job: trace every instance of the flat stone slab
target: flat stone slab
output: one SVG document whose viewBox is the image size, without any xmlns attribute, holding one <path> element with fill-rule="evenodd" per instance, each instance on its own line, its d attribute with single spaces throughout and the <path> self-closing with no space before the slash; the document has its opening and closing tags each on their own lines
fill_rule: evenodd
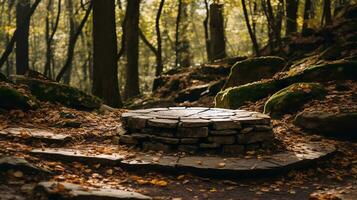
<svg viewBox="0 0 357 200">
<path fill-rule="evenodd" d="M 127 131 L 124 136 L 120 139 L 120 143 L 132 146 L 136 146 L 145 150 L 149 150 L 170 152 L 181 151 L 193 153 L 204 151 L 207 145 L 218 154 L 222 153 L 226 153 L 229 148 L 224 146 L 234 144 L 239 145 L 243 148 L 230 148 L 230 154 L 240 154 L 247 150 L 264 148 L 263 142 L 272 142 L 274 138 L 270 124 L 270 117 L 261 113 L 242 110 L 235 110 L 215 108 L 195 107 L 170 107 L 168 108 L 162 108 L 133 110 L 122 114 L 123 124 Z M 245 136 L 241 134 L 251 132 L 249 135 Z M 265 137 L 263 137 L 262 131 L 265 131 Z M 190 138 L 196 139 L 200 140 L 190 140 Z M 234 151 L 234 149 L 239 149 L 239 151 Z M 161 137 L 152 137 L 155 135 Z"/>
<path fill-rule="evenodd" d="M 151 200 L 152 198 L 148 196 L 135 192 L 131 192 L 123 190 L 114 189 L 98 188 L 90 187 L 74 184 L 63 182 L 40 182 L 35 189 L 35 195 L 39 195 L 44 196 L 49 199 L 73 200 L 76 199 L 85 199 L 108 200 Z"/>
<path fill-rule="evenodd" d="M 44 148 L 42 149 L 34 149 L 30 152 L 33 154 L 46 156 L 52 158 L 56 158 L 67 161 L 80 161 L 92 163 L 117 164 L 118 163 L 125 158 L 125 155 L 115 154 L 117 153 L 109 154 L 93 154 L 95 153 L 89 151 L 72 149 L 60 148 Z"/>
<path fill-rule="evenodd" d="M 47 170 L 36 166 L 30 163 L 26 160 L 23 158 L 22 158 L 10 156 L 8 157 L 4 157 L 0 158 L 0 167 L 1 171 L 4 170 L 4 171 L 8 169 L 25 170 L 23 171 L 34 173 L 49 173 L 51 172 Z"/>
<path fill-rule="evenodd" d="M 72 138 L 71 137 L 70 135 L 55 133 L 53 131 L 41 129 L 25 128 L 18 127 L 16 128 L 8 128 L 1 131 L 0 130 L 0 135 L 7 137 L 14 137 L 26 139 L 37 139 L 45 141 L 54 142 L 61 142 L 68 141 Z"/>
<path fill-rule="evenodd" d="M 208 174 L 216 176 L 223 175 L 237 175 L 252 176 L 258 173 L 268 174 L 273 172 L 278 173 L 312 164 L 318 160 L 325 158 L 336 151 L 335 147 L 332 145 L 323 145 L 313 142 L 308 143 L 297 143 L 295 151 L 287 151 L 267 156 L 262 156 L 258 158 L 252 158 L 246 159 L 241 157 L 223 156 L 195 156 L 187 155 L 183 156 L 148 153 L 139 152 L 134 155 L 129 157 L 121 156 L 111 157 L 107 158 L 100 155 L 87 155 L 84 152 L 76 154 L 72 153 L 62 153 L 69 151 L 65 149 L 49 149 L 45 150 L 35 149 L 31 152 L 36 155 L 46 155 L 52 158 L 63 160 L 80 161 L 96 163 L 102 159 L 104 159 L 105 163 L 120 166 L 124 168 L 145 169 L 154 169 L 158 170 L 167 169 L 174 171 L 195 172 L 199 174 Z M 86 159 L 80 159 L 84 157 Z"/>
</svg>

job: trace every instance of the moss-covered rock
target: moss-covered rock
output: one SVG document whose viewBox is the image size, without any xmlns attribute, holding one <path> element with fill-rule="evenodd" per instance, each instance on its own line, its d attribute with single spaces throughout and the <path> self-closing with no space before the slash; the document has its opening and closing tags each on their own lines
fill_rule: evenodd
<svg viewBox="0 0 357 200">
<path fill-rule="evenodd" d="M 215 107 L 225 108 L 236 109 L 248 102 L 253 102 L 268 96 L 273 93 L 277 91 L 281 88 L 279 81 L 273 80 L 267 81 L 250 83 L 245 85 L 229 88 L 223 91 L 219 92 L 215 98 Z"/>
<path fill-rule="evenodd" d="M 0 108 L 3 109 L 8 110 L 15 109 L 28 110 L 34 108 L 36 108 L 37 104 L 35 98 L 26 95 L 22 93 L 16 89 L 10 86 L 6 85 L 0 85 Z"/>
<path fill-rule="evenodd" d="M 310 67 L 298 72 L 294 71 L 289 72 L 287 75 L 279 79 L 272 79 L 264 81 L 260 81 L 251 83 L 236 87 L 229 88 L 225 90 L 218 93 L 215 99 L 215 103 L 217 107 L 236 109 L 248 102 L 253 102 L 269 96 L 282 89 L 290 85 L 295 83 L 306 82 L 325 82 L 335 80 L 357 80 L 357 61 L 341 61 L 339 62 L 319 65 Z"/>
<path fill-rule="evenodd" d="M 269 114 L 274 117 L 278 117 L 284 114 L 289 113 L 296 111 L 304 104 L 311 100 L 315 99 L 319 99 L 323 98 L 326 94 L 326 92 L 322 85 L 318 83 L 296 83 L 279 91 L 270 97 L 266 103 L 264 109 L 264 114 Z"/>
<path fill-rule="evenodd" d="M 294 124 L 308 131 L 312 131 L 315 134 L 323 134 L 336 137 L 350 139 L 357 139 L 357 112 L 337 113 L 322 111 L 303 111 L 297 115 L 294 121 Z"/>
<path fill-rule="evenodd" d="M 224 87 L 225 88 L 233 87 L 243 85 L 251 82 L 273 77 L 274 74 L 282 70 L 286 64 L 285 60 L 283 58 L 272 56 L 268 56 L 266 57 L 261 57 L 249 59 L 242 61 L 236 63 L 232 68 L 228 79 Z"/>
<path fill-rule="evenodd" d="M 92 95 L 86 93 L 78 89 L 62 84 L 48 81 L 29 78 L 22 76 L 14 76 L 14 81 L 17 83 L 24 84 L 28 86 L 32 94 L 38 98 L 39 100 L 53 102 L 57 102 L 69 107 L 87 110 L 96 109 L 100 107 L 102 103 L 100 99 Z"/>
</svg>

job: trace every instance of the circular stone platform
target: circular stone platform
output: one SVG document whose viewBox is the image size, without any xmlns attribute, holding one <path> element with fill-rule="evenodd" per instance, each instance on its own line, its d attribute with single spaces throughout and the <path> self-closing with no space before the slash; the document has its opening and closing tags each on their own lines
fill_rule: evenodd
<svg viewBox="0 0 357 200">
<path fill-rule="evenodd" d="M 146 150 L 164 151 L 166 152 L 179 151 L 195 153 L 198 152 L 221 153 L 230 154 L 238 154 L 246 151 L 255 150 L 272 146 L 274 138 L 269 116 L 256 112 L 251 112 L 243 110 L 233 110 L 217 108 L 191 107 L 171 107 L 167 108 L 159 108 L 136 110 L 132 110 L 122 115 L 124 128 L 128 131 L 120 139 L 120 143 L 128 145 L 134 145 Z"/>
</svg>

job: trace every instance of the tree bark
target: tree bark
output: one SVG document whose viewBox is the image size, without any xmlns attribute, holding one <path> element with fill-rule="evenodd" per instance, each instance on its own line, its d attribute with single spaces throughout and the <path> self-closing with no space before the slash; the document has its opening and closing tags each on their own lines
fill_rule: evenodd
<svg viewBox="0 0 357 200">
<path fill-rule="evenodd" d="M 162 55 L 162 44 L 160 28 L 160 19 L 165 1 L 166 0 L 161 0 L 160 3 L 158 11 L 156 16 L 155 25 L 157 37 L 157 46 L 156 65 L 156 69 L 155 76 L 160 76 L 163 70 Z"/>
<path fill-rule="evenodd" d="M 223 4 L 220 4 L 214 3 L 210 5 L 209 23 L 210 35 L 210 53 L 211 61 L 218 59 L 221 59 L 226 57 L 226 47 L 225 42 L 224 27 L 223 8 Z"/>
<path fill-rule="evenodd" d="M 311 0 L 305 0 L 304 11 L 303 21 L 302 34 L 304 34 L 305 33 L 307 28 L 308 28 L 308 22 L 311 18 L 311 13 L 312 7 Z"/>
<path fill-rule="evenodd" d="M 181 19 L 182 7 L 182 0 L 178 0 L 178 9 L 176 18 L 175 35 L 175 67 L 177 67 L 179 66 L 180 54 L 180 45 L 179 36 L 180 32 L 179 31 Z"/>
<path fill-rule="evenodd" d="M 321 23 L 322 26 L 324 23 L 324 21 L 326 25 L 330 25 L 332 23 L 331 8 L 331 0 L 324 0 L 323 3 L 323 13 Z"/>
<path fill-rule="evenodd" d="M 209 7 L 208 0 L 204 0 L 205 7 L 206 13 L 205 19 L 204 19 L 203 23 L 205 36 L 205 40 L 206 50 L 207 60 L 212 60 L 210 53 L 210 45 L 209 32 L 208 28 L 209 18 Z"/>
<path fill-rule="evenodd" d="M 52 43 L 59 24 L 60 17 L 61 13 L 61 0 L 58 0 L 57 13 L 55 21 L 50 34 L 50 19 L 49 14 L 51 10 L 52 6 L 52 0 L 49 0 L 49 3 L 47 8 L 46 25 L 46 61 L 44 69 L 44 75 L 51 79 L 52 79 L 52 75 L 53 65 L 52 60 L 53 54 Z"/>
<path fill-rule="evenodd" d="M 68 74 L 68 70 L 71 68 L 74 55 L 74 52 L 77 41 L 82 30 L 88 19 L 92 9 L 93 3 L 92 5 L 92 1 L 89 5 L 89 6 L 86 11 L 85 15 L 81 21 L 77 29 L 78 30 L 70 30 L 70 40 L 68 45 L 67 56 L 66 61 L 64 65 L 60 71 L 56 78 L 56 80 L 58 83 L 67 72 Z M 67 81 L 64 82 L 67 84 L 69 84 L 69 78 L 67 78 Z M 75 26 L 74 23 L 74 21 L 69 22 L 73 24 L 72 26 Z M 70 73 L 67 75 L 70 76 Z"/>
<path fill-rule="evenodd" d="M 286 36 L 288 36 L 292 33 L 297 31 L 297 14 L 299 2 L 299 0 L 287 0 L 286 3 Z"/>
<path fill-rule="evenodd" d="M 13 50 L 13 48 L 19 36 L 19 29 L 21 29 L 24 24 L 22 23 L 20 23 L 13 34 L 12 38 L 10 39 L 9 43 L 6 48 L 0 59 L 0 70 L 1 68 L 7 60 L 9 56 Z M 32 5 L 28 14 L 26 17 L 26 18 L 29 22 L 32 15 L 36 9 L 38 5 L 41 1 L 42 0 L 36 0 L 33 5 Z"/>
<path fill-rule="evenodd" d="M 116 107 L 121 107 L 122 103 L 119 90 L 118 79 L 117 52 L 117 38 L 115 24 L 115 0 L 93 0 L 93 70 L 93 81 L 92 90 L 93 94 L 103 99 L 104 103 L 108 104 L 109 106 Z"/>
<path fill-rule="evenodd" d="M 138 67 L 139 49 L 139 16 L 140 0 L 127 0 L 126 16 L 125 29 L 126 33 L 125 42 L 127 63 L 126 66 L 126 74 L 125 78 L 126 78 L 125 84 L 124 95 L 125 99 L 129 99 L 134 97 L 140 94 L 139 83 L 139 71 Z"/>
<path fill-rule="evenodd" d="M 259 48 L 257 40 L 255 35 L 254 35 L 250 24 L 247 10 L 245 0 L 240 1 L 242 2 L 242 6 L 245 19 L 247 28 L 248 30 L 249 35 L 251 39 L 253 45 L 253 49 L 256 56 L 260 56 Z"/>
<path fill-rule="evenodd" d="M 18 35 L 16 43 L 16 72 L 18 75 L 22 75 L 26 73 L 29 69 L 29 37 L 30 19 L 26 17 L 29 14 L 30 10 L 30 0 L 21 0 L 17 3 L 16 8 L 16 25 L 18 28 Z"/>
</svg>

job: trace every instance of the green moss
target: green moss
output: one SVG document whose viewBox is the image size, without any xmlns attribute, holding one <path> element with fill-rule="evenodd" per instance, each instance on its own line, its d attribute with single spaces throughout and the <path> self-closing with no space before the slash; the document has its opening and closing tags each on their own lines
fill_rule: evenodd
<svg viewBox="0 0 357 200">
<path fill-rule="evenodd" d="M 92 95 L 86 93 L 80 90 L 63 84 L 52 82 L 41 80 L 28 78 L 21 76 L 15 76 L 14 78 L 17 83 L 24 84 L 28 86 L 32 94 L 40 100 L 44 101 L 57 102 L 69 107 L 72 107 L 78 109 L 95 109 L 99 108 L 102 103 L 100 99 Z"/>
<path fill-rule="evenodd" d="M 0 86 L 0 108 L 8 110 L 9 109 L 17 109 L 26 110 L 37 107 L 36 106 L 36 103 L 34 99 L 26 96 L 22 94 L 15 89 L 8 86 Z"/>
<path fill-rule="evenodd" d="M 269 98 L 265 105 L 264 110 L 264 114 L 270 114 L 274 117 L 278 117 L 284 114 L 296 111 L 304 104 L 314 99 L 320 99 L 325 96 L 326 92 L 321 84 L 317 83 L 296 83 L 279 91 Z"/>
<path fill-rule="evenodd" d="M 261 82 L 257 82 L 251 83 L 244 85 L 227 89 L 218 93 L 215 99 L 215 103 L 216 107 L 235 109 L 236 109 L 248 102 L 253 102 L 263 98 L 277 91 L 281 88 L 280 83 L 280 82 L 275 80 L 271 80 L 269 81 Z"/>
<path fill-rule="evenodd" d="M 242 61 L 236 63 L 232 68 L 227 82 L 224 87 L 225 88 L 233 87 L 238 86 L 255 81 L 267 78 L 271 78 L 274 74 L 282 70 L 286 63 L 284 59 L 279 57 L 273 56 L 269 56 L 265 57 L 260 57 L 249 59 Z"/>
</svg>

